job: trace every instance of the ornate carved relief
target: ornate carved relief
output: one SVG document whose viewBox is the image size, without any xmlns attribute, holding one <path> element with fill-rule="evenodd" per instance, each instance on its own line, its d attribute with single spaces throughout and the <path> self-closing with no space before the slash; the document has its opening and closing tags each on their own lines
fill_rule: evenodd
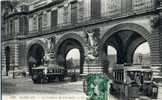
<svg viewBox="0 0 162 100">
<path fill-rule="evenodd" d="M 99 44 L 98 42 L 99 40 L 98 41 L 99 37 L 96 37 L 98 36 L 94 33 L 96 32 L 91 32 L 87 31 L 85 32 L 86 34 L 86 40 L 88 49 L 88 53 L 86 57 L 88 58 L 86 59 L 92 61 L 96 60 L 96 59 L 98 56 L 99 50 L 98 52 Z"/>
<path fill-rule="evenodd" d="M 158 15 L 153 15 L 150 20 L 151 24 L 151 27 L 155 28 L 155 27 L 159 26 L 160 22 L 160 16 Z"/>
<path fill-rule="evenodd" d="M 49 37 L 47 40 L 48 46 L 48 52 L 50 53 L 54 53 L 55 49 L 56 41 L 56 37 L 54 35 L 53 37 Z"/>
<path fill-rule="evenodd" d="M 107 3 L 107 11 L 108 15 L 115 15 L 116 14 L 121 13 L 121 0 L 108 0 Z"/>
<path fill-rule="evenodd" d="M 152 8 L 154 3 L 153 0 L 133 0 L 132 2 L 132 6 L 133 10 L 137 11 L 145 9 Z"/>
</svg>

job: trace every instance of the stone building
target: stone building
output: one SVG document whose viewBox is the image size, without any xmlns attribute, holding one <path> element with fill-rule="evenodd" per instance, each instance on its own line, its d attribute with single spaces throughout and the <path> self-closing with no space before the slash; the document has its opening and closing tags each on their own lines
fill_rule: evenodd
<svg viewBox="0 0 162 100">
<path fill-rule="evenodd" d="M 22 69 L 29 71 L 30 67 L 29 61 L 31 57 L 35 59 L 36 67 L 42 64 L 43 56 L 52 52 L 54 55 L 57 64 L 65 64 L 66 60 L 65 61 L 66 55 L 71 49 L 75 48 L 79 49 L 81 55 L 80 64 L 80 73 L 87 73 L 92 71 L 99 72 L 106 72 L 107 66 L 103 64 L 106 59 L 107 51 L 106 49 L 108 45 L 113 46 L 117 51 L 117 64 L 129 63 L 133 63 L 133 56 L 134 52 L 138 46 L 144 42 L 148 42 L 150 47 L 151 63 L 160 76 L 161 72 L 160 72 L 162 61 L 162 0 L 28 0 L 20 1 L 22 0 L 17 0 L 14 4 L 13 1 L 8 2 L 2 1 L 1 4 L 6 6 L 1 6 L 3 10 L 2 19 L 2 64 L 3 69 L 7 72 L 13 67 L 10 66 L 17 66 Z M 93 61 L 90 61 L 86 58 L 92 56 Z M 88 67 L 86 66 L 90 63 L 92 66 Z M 95 66 L 99 64 L 100 66 Z"/>
</svg>

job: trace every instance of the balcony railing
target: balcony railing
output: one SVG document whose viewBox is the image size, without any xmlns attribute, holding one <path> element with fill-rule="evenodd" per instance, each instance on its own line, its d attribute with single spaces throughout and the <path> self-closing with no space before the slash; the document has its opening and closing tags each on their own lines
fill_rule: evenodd
<svg viewBox="0 0 162 100">
<path fill-rule="evenodd" d="M 74 23 L 69 22 L 61 23 L 56 26 L 51 27 L 51 26 L 44 27 L 34 30 L 27 32 L 27 34 L 20 34 L 17 36 L 16 37 L 25 37 L 23 38 L 31 37 L 35 36 L 42 35 L 55 32 L 56 34 L 60 32 L 61 31 L 72 29 L 77 27 L 81 27 L 85 25 L 89 25 L 111 20 L 125 17 L 132 16 L 140 14 L 142 14 L 154 11 L 156 10 L 156 6 L 157 0 L 131 0 L 131 2 L 129 6 L 127 3 L 126 7 L 123 8 L 123 5 L 122 0 L 117 0 L 116 2 L 120 1 L 119 5 L 118 3 L 113 6 L 109 7 L 112 8 L 103 13 L 100 14 L 102 15 L 95 17 L 97 18 L 92 18 L 91 16 L 85 17 L 83 17 L 85 11 L 82 12 L 83 15 L 78 17 L 77 21 Z M 15 37 L 10 35 L 9 36 L 5 36 L 9 38 Z M 127 7 L 128 6 L 130 7 Z M 131 9 L 128 9 L 129 8 Z"/>
</svg>

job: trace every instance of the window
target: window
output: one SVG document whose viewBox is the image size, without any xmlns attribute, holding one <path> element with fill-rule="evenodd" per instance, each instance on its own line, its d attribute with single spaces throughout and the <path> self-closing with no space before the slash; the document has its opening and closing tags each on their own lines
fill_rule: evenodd
<svg viewBox="0 0 162 100">
<path fill-rule="evenodd" d="M 78 23 L 77 22 L 77 2 L 72 2 L 71 5 L 71 20 L 72 24 Z"/>
<path fill-rule="evenodd" d="M 34 23 L 33 18 L 34 20 L 33 16 L 30 16 L 29 19 L 29 32 L 33 31 L 34 27 L 33 29 L 34 24 L 32 23 Z"/>
<path fill-rule="evenodd" d="M 38 28 L 38 20 L 37 16 L 34 16 L 33 19 L 33 26 L 34 30 L 37 30 Z"/>
<path fill-rule="evenodd" d="M 83 6 L 84 0 L 83 0 L 79 2 L 78 3 L 78 20 L 81 21 L 83 20 L 84 12 L 84 4 Z"/>
<path fill-rule="evenodd" d="M 58 25 L 61 26 L 62 26 L 64 22 L 64 18 L 63 13 L 64 15 L 64 9 L 65 8 L 61 7 L 59 8 L 58 9 Z"/>
<path fill-rule="evenodd" d="M 64 23 L 67 24 L 68 22 L 68 6 L 66 7 L 64 7 Z"/>
<path fill-rule="evenodd" d="M 7 34 L 10 34 L 10 28 L 9 24 L 10 25 L 8 20 L 7 25 L 7 29 L 6 27 L 7 31 Z"/>
<path fill-rule="evenodd" d="M 57 25 L 57 10 L 53 10 L 51 14 L 51 25 L 52 27 L 56 27 Z"/>
<path fill-rule="evenodd" d="M 8 34 L 8 23 L 6 21 L 5 26 L 5 34 Z"/>
<path fill-rule="evenodd" d="M 42 20 L 43 26 L 44 27 L 48 26 L 47 25 L 47 13 L 44 13 L 43 16 Z"/>
<path fill-rule="evenodd" d="M 12 21 L 10 21 L 9 24 L 9 34 L 12 34 Z"/>
<path fill-rule="evenodd" d="M 15 22 L 15 33 L 19 33 L 19 19 L 16 19 Z"/>
<path fill-rule="evenodd" d="M 99 0 L 91 0 L 91 16 L 92 18 L 96 18 L 100 17 L 101 13 L 100 10 L 101 12 L 101 1 Z"/>
</svg>

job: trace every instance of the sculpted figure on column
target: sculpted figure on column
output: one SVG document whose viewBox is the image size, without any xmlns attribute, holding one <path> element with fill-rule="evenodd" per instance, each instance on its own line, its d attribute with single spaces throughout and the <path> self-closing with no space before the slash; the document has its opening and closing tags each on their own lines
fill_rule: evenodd
<svg viewBox="0 0 162 100">
<path fill-rule="evenodd" d="M 90 60 L 95 60 L 98 56 L 98 43 L 97 39 L 94 34 L 96 33 L 93 32 L 86 32 L 87 36 L 88 48 L 88 53 L 87 58 Z"/>
<path fill-rule="evenodd" d="M 48 41 L 48 49 L 50 50 L 48 50 L 51 54 L 51 52 L 54 53 L 55 49 L 55 41 L 56 37 L 54 36 L 49 38 L 48 37 L 47 43 Z"/>
</svg>

